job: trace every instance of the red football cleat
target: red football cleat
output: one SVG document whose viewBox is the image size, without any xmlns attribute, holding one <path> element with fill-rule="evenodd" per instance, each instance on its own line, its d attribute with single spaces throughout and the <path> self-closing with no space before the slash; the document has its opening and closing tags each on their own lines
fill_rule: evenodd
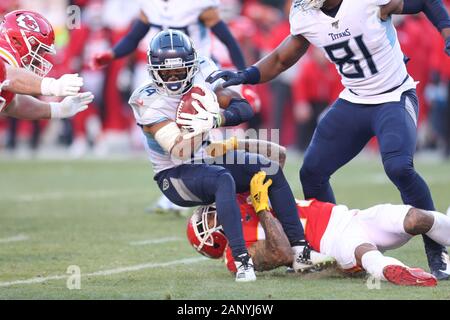
<svg viewBox="0 0 450 320">
<path fill-rule="evenodd" d="M 383 269 L 383 273 L 385 277 L 388 281 L 397 285 L 412 286 L 433 287 L 437 285 L 437 279 L 432 275 L 419 268 L 410 268 L 402 266 L 396 265 L 388 265 Z"/>
</svg>

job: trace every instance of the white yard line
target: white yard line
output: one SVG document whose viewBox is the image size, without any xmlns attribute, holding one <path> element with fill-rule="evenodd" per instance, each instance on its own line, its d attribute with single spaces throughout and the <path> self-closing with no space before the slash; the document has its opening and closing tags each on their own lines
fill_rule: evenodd
<svg viewBox="0 0 450 320">
<path fill-rule="evenodd" d="M 161 244 L 170 242 L 181 241 L 182 239 L 178 237 L 165 237 L 167 238 L 151 239 L 139 241 L 130 242 L 129 244 L 133 246 L 137 246 L 153 244 Z"/>
<path fill-rule="evenodd" d="M 201 257 L 194 258 L 189 258 L 161 263 L 148 263 L 135 265 L 126 267 L 122 267 L 90 273 L 80 275 L 83 277 L 107 276 L 111 275 L 129 272 L 134 272 L 143 270 L 147 269 L 151 269 L 186 264 L 192 264 L 207 260 L 207 258 Z M 52 280 L 58 280 L 65 279 L 69 277 L 69 275 L 57 275 L 53 276 L 43 277 L 38 277 L 22 280 L 17 280 L 6 282 L 0 282 L 0 287 L 8 287 L 16 285 L 29 284 L 33 284 L 40 283 Z"/>
<path fill-rule="evenodd" d="M 29 237 L 23 234 L 18 234 L 20 235 L 13 236 L 8 238 L 0 239 L 0 244 L 3 243 L 17 242 L 21 241 L 25 241 L 29 239 Z"/>
</svg>

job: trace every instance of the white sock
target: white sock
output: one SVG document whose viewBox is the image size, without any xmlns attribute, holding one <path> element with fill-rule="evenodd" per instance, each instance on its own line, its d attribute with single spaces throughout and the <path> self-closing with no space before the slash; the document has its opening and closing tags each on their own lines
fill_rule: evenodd
<svg viewBox="0 0 450 320">
<path fill-rule="evenodd" d="M 428 211 L 433 214 L 434 218 L 434 222 L 432 228 L 425 234 L 435 241 L 442 245 L 446 246 L 450 246 L 450 217 L 445 215 L 438 212 Z"/>
<path fill-rule="evenodd" d="M 377 279 L 386 280 L 383 274 L 383 270 L 386 266 L 391 265 L 395 265 L 406 266 L 401 262 L 394 258 L 384 256 L 380 251 L 369 251 L 362 256 L 362 264 L 364 269 L 371 275 Z"/>
<path fill-rule="evenodd" d="M 294 257 L 294 261 L 295 263 L 295 259 L 301 254 L 303 254 L 304 246 L 300 246 L 296 245 L 298 246 L 293 246 L 291 247 L 293 254 Z"/>
</svg>

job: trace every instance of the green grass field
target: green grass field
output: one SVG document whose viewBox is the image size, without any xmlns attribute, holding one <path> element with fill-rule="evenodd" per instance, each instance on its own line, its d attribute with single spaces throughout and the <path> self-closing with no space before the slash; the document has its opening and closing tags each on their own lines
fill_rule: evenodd
<svg viewBox="0 0 450 320">
<path fill-rule="evenodd" d="M 150 165 L 144 160 L 114 161 L 10 161 L 2 160 L 0 167 L 0 299 L 450 299 L 450 282 L 442 282 L 435 288 L 408 288 L 382 283 L 380 289 L 368 290 L 364 278 L 346 278 L 334 271 L 304 275 L 286 275 L 283 269 L 261 274 L 255 283 L 237 284 L 220 261 L 207 260 L 195 253 L 185 238 L 186 219 L 170 215 L 151 215 L 144 213 L 144 208 L 156 200 L 160 194 L 153 181 Z M 401 203 L 399 194 L 386 178 L 377 155 L 372 159 L 358 159 L 340 171 L 333 179 L 337 199 L 352 208 L 364 208 L 383 202 Z M 450 163 L 417 161 L 416 166 L 430 186 L 438 209 L 445 212 L 450 204 Z M 417 238 L 402 248 L 389 253 L 411 266 L 427 267 L 421 238 Z M 298 175 L 300 159 L 289 161 L 286 171 L 296 196 L 301 197 Z M 80 290 L 69 290 L 66 285 L 69 265 L 79 266 L 82 274 Z"/>
</svg>

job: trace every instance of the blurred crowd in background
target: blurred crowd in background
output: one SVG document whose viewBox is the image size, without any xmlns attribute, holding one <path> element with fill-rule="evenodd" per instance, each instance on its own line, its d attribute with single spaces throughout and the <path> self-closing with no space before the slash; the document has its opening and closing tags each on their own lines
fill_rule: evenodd
<svg viewBox="0 0 450 320">
<path fill-rule="evenodd" d="M 127 103 L 129 96 L 148 76 L 146 69 L 146 51 L 150 39 L 143 39 L 138 51 L 124 59 L 117 60 L 105 69 L 94 70 L 89 67 L 94 54 L 112 47 L 129 29 L 133 21 L 139 15 L 139 6 L 136 0 L 39 0 L 2 0 L 0 4 L 0 16 L 15 9 L 24 8 L 40 12 L 50 20 L 56 32 L 57 55 L 52 58 L 54 66 L 49 76 L 58 77 L 65 73 L 79 73 L 84 77 L 85 85 L 84 90 L 93 92 L 97 98 L 88 110 L 79 114 L 72 119 L 47 121 L 28 121 L 0 118 L 0 153 L 14 152 L 19 148 L 33 151 L 54 149 L 63 150 L 68 156 L 76 158 L 89 154 L 104 155 L 141 150 L 141 140 L 130 108 Z M 261 100 L 257 107 L 259 112 L 249 125 L 253 128 L 280 128 L 281 144 L 302 152 L 306 149 L 320 115 L 338 96 L 342 88 L 339 77 L 334 66 L 330 64 L 319 50 L 310 48 L 307 57 L 271 83 L 255 86 Z M 435 150 L 446 157 L 450 157 L 450 59 L 445 54 L 443 41 L 439 34 L 423 15 L 413 16 L 396 16 L 394 20 L 404 53 L 412 60 L 407 64 L 411 75 L 418 81 L 418 93 L 420 100 L 419 139 L 418 148 L 422 150 Z M 291 0 L 221 0 L 221 15 L 240 44 L 248 65 L 252 64 L 278 46 L 289 33 L 288 18 Z M 213 57 L 222 68 L 231 68 L 231 62 L 221 42 L 213 41 Z M 81 8 L 81 23 L 79 27 L 71 30 L 67 28 L 68 17 L 75 13 L 72 4 Z M 376 142 L 372 142 L 368 148 L 376 148 Z"/>
</svg>

